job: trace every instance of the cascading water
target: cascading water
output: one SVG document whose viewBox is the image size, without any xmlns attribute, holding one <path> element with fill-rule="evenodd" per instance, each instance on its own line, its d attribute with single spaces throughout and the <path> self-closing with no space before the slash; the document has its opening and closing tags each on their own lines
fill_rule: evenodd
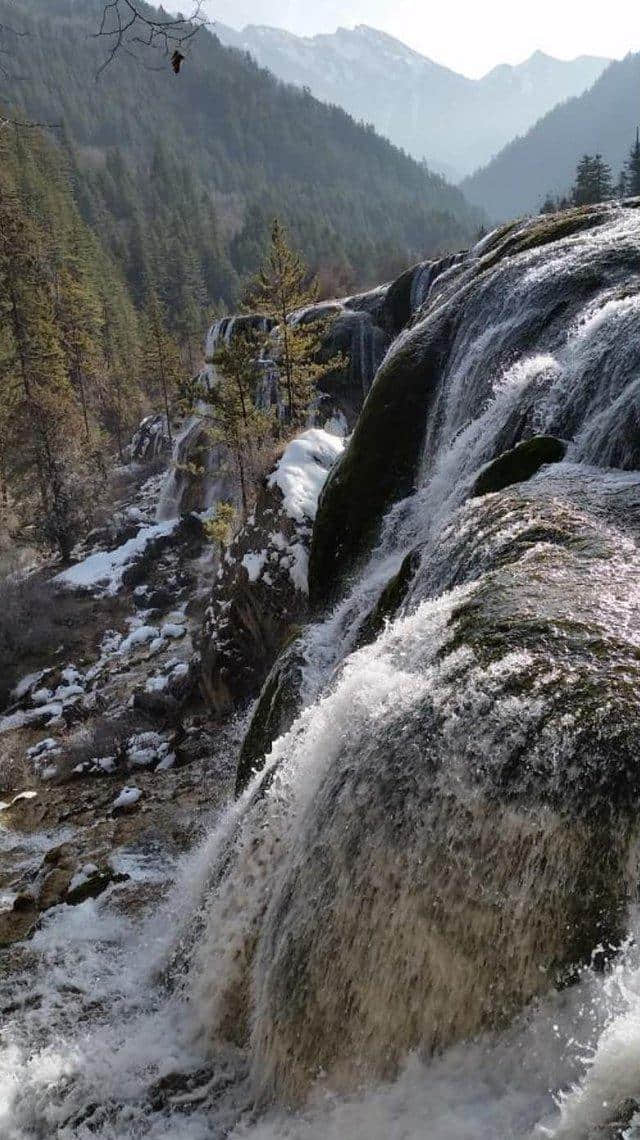
<svg viewBox="0 0 640 1140">
<path fill-rule="evenodd" d="M 424 446 L 415 456 L 412 494 L 400 481 L 373 543 L 363 543 L 343 579 L 343 594 L 328 617 L 305 630 L 301 712 L 197 856 L 191 856 L 167 908 L 141 932 L 96 928 L 103 944 L 73 941 L 74 977 L 101 976 L 105 1013 L 86 1034 L 70 1024 L 56 996 L 69 971 L 60 957 L 64 926 L 59 915 L 39 935 L 47 967 L 34 983 L 51 996 L 3 1043 L 8 1069 L 3 1120 L 11 1140 L 57 1128 L 62 1137 L 222 1137 L 376 1140 L 508 1140 L 640 1136 L 629 1098 L 640 1097 L 640 976 L 632 902 L 637 882 L 640 710 L 640 474 L 637 470 L 640 360 L 640 213 L 614 207 L 588 227 L 543 246 L 534 242 L 536 221 L 523 226 L 514 256 L 497 256 L 498 235 L 431 287 L 420 321 L 390 347 L 351 447 L 361 457 L 388 377 L 400 401 L 402 376 L 415 377 L 412 399 L 425 401 Z M 542 433 L 570 441 L 566 459 L 497 495 L 468 498 L 479 469 L 518 441 Z M 410 553 L 416 559 L 403 596 L 376 639 L 363 645 L 361 635 L 383 588 Z M 193 1093 L 158 1106 L 146 1090 L 176 1068 L 204 1072 Z M 397 469 L 401 439 L 378 437 L 373 480 Z M 142 957 L 160 962 L 173 981 L 169 992 L 136 965 Z M 437 351 L 438 375 L 427 393 L 423 378 Z M 58 1040 L 47 1044 L 46 1029 L 54 1022 Z M 347 462 L 340 478 L 356 479 Z"/>
</svg>

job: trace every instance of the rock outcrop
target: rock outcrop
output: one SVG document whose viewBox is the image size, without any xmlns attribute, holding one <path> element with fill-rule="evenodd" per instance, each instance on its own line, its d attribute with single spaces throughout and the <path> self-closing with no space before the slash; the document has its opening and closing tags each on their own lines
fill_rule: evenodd
<svg viewBox="0 0 640 1140">
<path fill-rule="evenodd" d="M 567 450 L 567 443 L 554 437 L 544 436 L 534 436 L 494 459 L 480 472 L 471 491 L 472 497 L 498 492 L 513 484 L 528 480 L 546 464 L 557 463 L 563 459 Z"/>
<path fill-rule="evenodd" d="M 204 624 L 200 647 L 202 687 L 212 708 L 218 716 L 225 715 L 259 692 L 261 685 L 293 627 L 306 620 L 308 609 L 308 551 L 319 491 L 343 446 L 342 439 L 319 429 L 311 429 L 288 444 L 273 473 L 267 477 L 259 493 L 254 512 L 234 538 L 222 558 Z"/>
</svg>

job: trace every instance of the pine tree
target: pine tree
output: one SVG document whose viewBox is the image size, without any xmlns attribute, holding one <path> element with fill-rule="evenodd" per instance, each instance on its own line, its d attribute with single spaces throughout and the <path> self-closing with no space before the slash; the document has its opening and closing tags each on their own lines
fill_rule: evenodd
<svg viewBox="0 0 640 1140">
<path fill-rule="evenodd" d="M 260 407 L 259 388 L 261 375 L 259 359 L 259 341 L 257 337 L 245 334 L 233 337 L 229 344 L 223 344 L 213 358 L 216 380 L 212 394 L 213 420 L 212 435 L 229 447 L 237 468 L 241 492 L 244 519 L 246 520 L 251 504 L 252 489 L 258 478 L 261 454 L 269 440 L 273 438 L 273 415 Z"/>
<path fill-rule="evenodd" d="M 146 335 L 143 350 L 143 371 L 151 392 L 159 390 L 165 411 L 169 442 L 172 447 L 171 409 L 182 372 L 178 348 L 166 328 L 165 314 L 157 292 L 153 287 L 150 291 L 145 313 Z"/>
<path fill-rule="evenodd" d="M 57 322 L 59 326 L 69 379 L 79 399 L 82 411 L 85 437 L 88 443 L 91 438 L 93 430 L 90 399 L 96 384 L 99 367 L 100 321 L 101 315 L 98 300 L 92 293 L 76 267 L 65 267 L 60 272 L 57 283 Z"/>
<path fill-rule="evenodd" d="M 318 380 L 338 365 L 337 359 L 319 364 L 318 355 L 326 321 L 305 319 L 305 310 L 316 301 L 318 292 L 315 280 L 309 281 L 309 270 L 297 253 L 292 250 L 282 227 L 277 219 L 273 223 L 269 253 L 247 298 L 249 306 L 277 321 L 279 332 L 279 363 L 281 381 L 286 401 L 288 421 L 296 428 L 306 422 Z"/>
<path fill-rule="evenodd" d="M 103 361 L 97 388 L 97 396 L 101 420 L 105 428 L 115 440 L 121 464 L 125 461 L 124 444 L 125 433 L 140 419 L 142 407 L 142 394 L 138 380 L 141 370 L 140 364 L 139 321 L 133 307 L 124 293 L 105 287 L 101 296 L 102 314 L 101 352 Z"/>
<path fill-rule="evenodd" d="M 624 185 L 625 195 L 631 197 L 640 196 L 640 129 L 637 129 L 635 142 L 629 153 L 624 172 Z"/>
<path fill-rule="evenodd" d="M 74 538 L 75 511 L 73 481 L 69 478 L 76 433 L 73 396 L 64 365 L 64 355 L 55 324 L 55 315 L 46 267 L 43 263 L 36 229 L 22 213 L 18 197 L 6 179 L 0 185 L 0 323 L 7 325 L 9 346 L 4 359 L 1 379 L 3 400 L 7 400 L 10 413 L 11 462 L 15 474 L 24 481 L 35 475 L 40 501 L 39 525 L 44 536 L 57 544 L 63 559 L 68 558 Z"/>
<path fill-rule="evenodd" d="M 584 154 L 578 165 L 572 195 L 574 205 L 581 205 L 594 204 L 612 198 L 613 189 L 611 169 L 599 153 L 594 156 Z"/>
</svg>

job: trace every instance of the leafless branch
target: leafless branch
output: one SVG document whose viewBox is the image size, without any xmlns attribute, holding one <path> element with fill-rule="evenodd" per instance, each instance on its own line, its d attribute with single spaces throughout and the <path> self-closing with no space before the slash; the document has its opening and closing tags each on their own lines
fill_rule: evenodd
<svg viewBox="0 0 640 1140">
<path fill-rule="evenodd" d="M 95 34 L 95 38 L 107 40 L 108 45 L 107 56 L 97 72 L 97 79 L 113 61 L 120 50 L 127 50 L 129 54 L 135 54 L 125 45 L 132 44 L 161 51 L 166 57 L 171 52 L 182 52 L 199 32 L 201 28 L 209 23 L 202 10 L 203 0 L 196 0 L 190 17 L 181 16 L 156 19 L 143 13 L 136 0 L 107 0 L 104 5 L 100 27 Z"/>
<path fill-rule="evenodd" d="M 42 122 L 24 121 L 8 118 L 0 114 L 0 131 L 15 127 L 17 131 L 23 129 L 34 129 L 38 130 L 47 129 L 61 129 L 60 123 Z"/>
</svg>

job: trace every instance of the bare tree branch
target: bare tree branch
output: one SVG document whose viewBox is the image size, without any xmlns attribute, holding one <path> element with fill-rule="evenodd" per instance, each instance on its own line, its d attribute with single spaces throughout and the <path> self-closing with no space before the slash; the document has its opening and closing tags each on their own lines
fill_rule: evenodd
<svg viewBox="0 0 640 1140">
<path fill-rule="evenodd" d="M 16 131 L 23 129 L 34 129 L 38 130 L 47 129 L 59 130 L 61 127 L 60 123 L 24 121 L 8 118 L 0 114 L 0 131 L 15 127 Z"/>
<path fill-rule="evenodd" d="M 94 37 L 108 40 L 108 53 L 97 73 L 97 79 L 112 62 L 119 51 L 124 50 L 136 57 L 127 44 L 135 44 L 160 51 L 166 56 L 173 52 L 172 63 L 177 74 L 183 57 L 183 51 L 203 27 L 209 23 L 202 10 L 203 0 L 195 0 L 195 6 L 190 16 L 165 17 L 157 18 L 143 14 L 137 0 L 105 0 L 100 27 Z"/>
</svg>

